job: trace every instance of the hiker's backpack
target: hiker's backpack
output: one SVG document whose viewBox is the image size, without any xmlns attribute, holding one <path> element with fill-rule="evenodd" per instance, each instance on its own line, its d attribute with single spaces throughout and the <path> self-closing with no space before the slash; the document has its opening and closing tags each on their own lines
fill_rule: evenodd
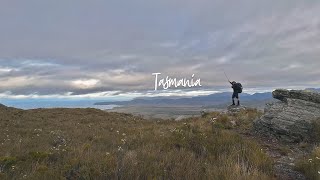
<svg viewBox="0 0 320 180">
<path fill-rule="evenodd" d="M 242 93 L 243 88 L 241 83 L 236 83 L 236 89 L 238 93 Z"/>
</svg>

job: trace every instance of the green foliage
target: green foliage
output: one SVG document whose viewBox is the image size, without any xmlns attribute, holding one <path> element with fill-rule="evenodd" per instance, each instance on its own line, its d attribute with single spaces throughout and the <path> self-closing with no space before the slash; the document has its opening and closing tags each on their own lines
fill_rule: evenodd
<svg viewBox="0 0 320 180">
<path fill-rule="evenodd" d="M 48 158 L 51 154 L 52 153 L 44 152 L 40 152 L 36 151 L 38 152 L 29 152 L 29 155 L 32 160 L 37 161 L 42 161 Z"/>
</svg>

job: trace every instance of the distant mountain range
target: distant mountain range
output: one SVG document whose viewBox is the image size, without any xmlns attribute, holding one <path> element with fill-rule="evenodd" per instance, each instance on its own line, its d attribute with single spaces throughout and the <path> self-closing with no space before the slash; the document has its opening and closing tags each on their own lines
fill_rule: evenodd
<svg viewBox="0 0 320 180">
<path fill-rule="evenodd" d="M 163 97 L 141 98 L 137 98 L 130 101 L 110 102 L 98 102 L 94 105 L 110 105 L 135 106 L 214 106 L 226 104 L 231 103 L 231 99 L 232 93 L 230 92 L 224 92 L 222 93 L 217 93 L 209 95 L 204 96 L 188 97 Z M 250 94 L 244 93 L 240 94 L 240 98 L 242 103 L 251 105 L 256 104 L 261 104 L 273 100 L 271 91 L 266 93 L 260 93 Z"/>
<path fill-rule="evenodd" d="M 308 88 L 305 90 L 309 90 L 313 91 L 320 92 L 320 88 Z"/>
</svg>

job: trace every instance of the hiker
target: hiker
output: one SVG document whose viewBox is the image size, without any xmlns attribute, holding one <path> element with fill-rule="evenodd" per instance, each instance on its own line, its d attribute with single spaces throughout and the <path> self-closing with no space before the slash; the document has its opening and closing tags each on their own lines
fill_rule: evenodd
<svg viewBox="0 0 320 180">
<path fill-rule="evenodd" d="M 239 93 L 242 93 L 242 85 L 239 83 L 234 82 L 236 81 L 231 82 L 229 81 L 232 86 L 233 90 L 232 100 L 233 104 L 232 104 L 234 107 L 235 103 L 234 98 L 237 98 L 237 105 L 240 106 Z"/>
</svg>

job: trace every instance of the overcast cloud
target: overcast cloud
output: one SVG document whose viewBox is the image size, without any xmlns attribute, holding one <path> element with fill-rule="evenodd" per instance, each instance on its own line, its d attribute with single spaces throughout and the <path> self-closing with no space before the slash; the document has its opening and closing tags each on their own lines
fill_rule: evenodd
<svg viewBox="0 0 320 180">
<path fill-rule="evenodd" d="M 320 87 L 320 75 L 320 2 L 316 0 L 240 0 L 108 0 L 30 0 L 26 1 L 12 0 L 0 0 L 0 97 L 103 97 L 119 95 L 126 96 L 154 95 L 154 82 L 151 73 L 160 72 L 165 76 L 180 77 L 191 77 L 192 74 L 201 79 L 203 87 L 198 94 L 205 94 L 230 88 L 224 77 L 223 70 L 227 72 L 232 80 L 241 81 L 246 89 L 261 91 L 269 90 L 276 87 L 293 88 Z M 184 92 L 175 91 L 171 92 L 158 92 L 164 95 L 174 95 L 178 94 L 197 95 L 194 91 Z"/>
</svg>

